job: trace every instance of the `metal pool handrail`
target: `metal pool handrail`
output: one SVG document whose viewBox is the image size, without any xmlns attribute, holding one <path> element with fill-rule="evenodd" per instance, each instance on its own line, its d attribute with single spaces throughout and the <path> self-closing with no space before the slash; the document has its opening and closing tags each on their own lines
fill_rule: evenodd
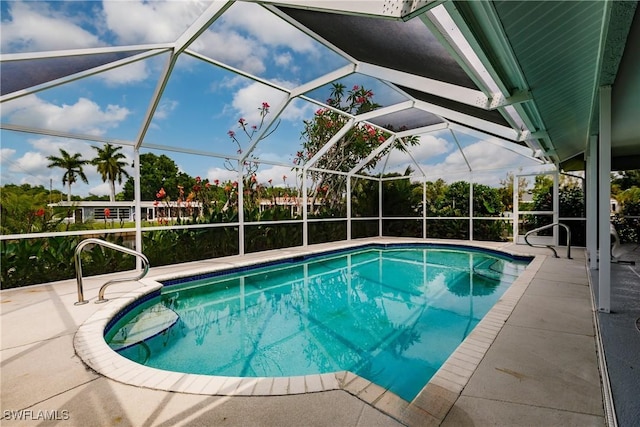
<svg viewBox="0 0 640 427">
<path fill-rule="evenodd" d="M 545 229 L 551 228 L 555 226 L 560 226 L 564 227 L 567 233 L 567 258 L 571 260 L 571 233 L 569 227 L 566 225 L 558 222 L 556 223 L 548 224 L 535 229 L 531 230 L 525 234 L 524 239 L 527 244 L 532 247 L 543 247 L 541 246 L 547 247 L 553 251 L 555 259 L 559 257 L 555 249 L 552 245 L 535 245 L 531 244 L 528 240 L 528 236 L 534 233 L 536 233 Z"/>
<path fill-rule="evenodd" d="M 127 278 L 113 279 L 108 281 L 99 289 L 99 293 L 97 303 L 102 303 L 108 301 L 104 297 L 104 292 L 109 285 L 116 283 L 142 279 L 148 272 L 149 268 L 149 259 L 142 253 L 116 244 L 95 238 L 89 238 L 80 242 L 77 246 L 74 254 L 78 296 L 78 300 L 74 305 L 79 305 L 88 303 L 88 300 L 84 300 L 82 271 L 81 258 L 81 252 L 84 247 L 90 244 L 96 244 L 138 257 L 142 260 L 143 266 L 143 271 L 137 276 L 133 278 Z"/>
</svg>

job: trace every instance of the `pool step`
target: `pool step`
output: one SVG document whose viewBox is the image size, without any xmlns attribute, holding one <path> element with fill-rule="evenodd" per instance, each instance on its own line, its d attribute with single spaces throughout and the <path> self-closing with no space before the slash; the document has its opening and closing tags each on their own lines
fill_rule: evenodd
<svg viewBox="0 0 640 427">
<path fill-rule="evenodd" d="M 162 305 L 156 305 L 149 309 L 142 312 L 133 318 L 116 333 L 108 344 L 115 350 L 121 350 L 145 341 L 164 332 L 176 324 L 179 319 L 179 315 L 174 311 Z"/>
<path fill-rule="evenodd" d="M 501 260 L 489 260 L 482 262 L 473 268 L 474 273 L 478 275 L 492 280 L 515 279 L 521 272 L 516 266 L 512 266 L 508 263 Z"/>
</svg>

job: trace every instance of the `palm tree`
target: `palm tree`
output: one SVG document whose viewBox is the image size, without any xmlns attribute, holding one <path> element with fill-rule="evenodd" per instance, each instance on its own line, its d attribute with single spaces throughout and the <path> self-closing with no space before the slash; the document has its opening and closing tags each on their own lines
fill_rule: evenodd
<svg viewBox="0 0 640 427">
<path fill-rule="evenodd" d="M 123 179 L 123 176 L 128 178 L 130 176 L 124 168 L 129 164 L 120 160 L 126 157 L 125 155 L 117 151 L 123 147 L 115 147 L 111 144 L 107 144 L 102 148 L 94 146 L 92 148 L 96 149 L 98 154 L 91 162 L 91 164 L 96 166 L 98 171 L 101 175 L 103 182 L 109 181 L 110 185 L 110 200 L 111 202 L 115 201 L 115 181 L 117 180 L 120 185 Z"/>
<path fill-rule="evenodd" d="M 68 191 L 67 194 L 67 201 L 71 202 L 71 185 L 77 182 L 77 176 L 85 183 L 88 184 L 88 181 L 82 167 L 90 161 L 82 159 L 80 153 L 76 153 L 72 156 L 63 149 L 59 149 L 62 157 L 50 156 L 46 158 L 51 162 L 48 164 L 48 168 L 59 167 L 65 170 L 62 180 L 63 185 L 67 184 Z"/>
</svg>

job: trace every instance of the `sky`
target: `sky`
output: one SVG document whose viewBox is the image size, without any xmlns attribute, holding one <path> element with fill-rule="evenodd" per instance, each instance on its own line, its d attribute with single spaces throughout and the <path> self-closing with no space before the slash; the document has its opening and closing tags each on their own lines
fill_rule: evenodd
<svg viewBox="0 0 640 427">
<path fill-rule="evenodd" d="M 187 174 L 221 181 L 237 179 L 237 174 L 223 156 L 235 156 L 239 147 L 229 138 L 228 131 L 235 131 L 243 151 L 252 143 L 237 125 L 240 118 L 260 128 L 260 109 L 264 101 L 270 105 L 267 121 L 273 119 L 287 94 L 277 88 L 291 89 L 346 65 L 346 60 L 260 6 L 252 3 L 236 2 L 191 45 L 190 49 L 229 67 L 223 68 L 184 54 L 179 57 L 143 142 L 141 153 L 167 154 Z M 127 1 L 1 1 L 0 50 L 2 54 L 174 42 L 210 4 L 203 1 Z M 0 119 L 4 123 L 131 142 L 136 140 L 168 56 L 162 54 L 9 101 L 0 105 Z M 445 130 L 420 136 L 422 143 L 408 154 L 395 153 L 374 171 L 401 172 L 410 164 L 435 179 L 446 174 L 452 180 L 467 179 L 468 162 L 475 171 L 491 169 L 490 173 L 473 172 L 476 180 L 493 186 L 505 177 L 507 168 L 526 168 L 537 163 L 522 157 L 529 151 L 521 148 L 503 149 L 514 145 L 479 133 Z M 91 160 L 102 143 L 0 130 L 0 183 L 41 185 L 67 192 L 61 181 L 63 170 L 48 167 L 47 156 L 59 156 L 61 148 Z M 296 185 L 293 159 L 300 146 L 304 120 L 310 120 L 320 105 L 297 98 L 279 114 L 268 136 L 257 144 L 253 155 L 264 162 L 258 170 L 258 180 L 276 185 Z M 340 81 L 348 88 L 358 85 L 373 90 L 375 102 L 385 105 L 405 99 L 386 84 L 362 75 L 353 75 Z M 71 188 L 74 195 L 108 195 L 109 189 L 92 165 L 84 168 L 90 184 L 77 183 Z M 323 87 L 307 95 L 321 102 L 328 98 L 329 88 Z M 121 150 L 132 165 L 133 149 L 125 145 Z M 229 70 L 237 69 L 256 77 L 251 79 Z M 274 87 L 263 84 L 260 80 L 270 81 Z M 149 145 L 170 150 L 149 149 Z"/>
</svg>

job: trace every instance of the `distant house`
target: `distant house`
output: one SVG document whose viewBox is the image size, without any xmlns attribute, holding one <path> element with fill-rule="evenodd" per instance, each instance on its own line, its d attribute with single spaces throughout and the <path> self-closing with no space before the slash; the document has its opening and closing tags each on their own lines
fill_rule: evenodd
<svg viewBox="0 0 640 427">
<path fill-rule="evenodd" d="M 135 205 L 133 201 L 118 201 L 114 202 L 106 201 L 61 201 L 47 205 L 53 208 L 68 208 L 66 215 L 66 221 L 70 223 L 81 223 L 89 221 L 134 222 Z M 189 217 L 201 209 L 201 202 L 173 202 L 141 201 L 141 208 L 142 220 L 151 221 L 159 218 L 173 220 L 180 217 Z M 292 215 L 302 215 L 303 199 L 299 197 L 288 196 L 271 199 L 261 199 L 259 203 L 260 212 L 275 206 L 285 206 L 289 208 Z M 310 212 L 313 208 L 310 197 L 307 202 Z M 323 203 L 321 199 L 316 199 L 315 208 Z M 109 216 L 105 214 L 108 208 Z"/>
<path fill-rule="evenodd" d="M 130 222 L 135 220 L 135 205 L 133 201 L 118 201 L 114 202 L 106 201 L 78 201 L 72 202 L 63 201 L 47 205 L 54 208 L 64 207 L 68 208 L 66 222 L 81 223 L 89 221 Z M 142 219 L 150 221 L 160 217 L 168 219 L 173 219 L 179 217 L 190 216 L 193 209 L 200 209 L 200 203 L 191 202 L 188 206 L 185 202 L 179 204 L 174 201 L 168 203 L 151 201 L 141 201 L 141 211 Z M 107 219 L 107 208 L 109 214 Z"/>
<path fill-rule="evenodd" d="M 292 216 L 297 215 L 302 215 L 303 198 L 294 196 L 286 196 L 282 197 L 277 197 L 270 199 L 266 198 L 260 199 L 259 206 L 260 213 L 275 206 L 285 206 L 289 207 Z M 307 204 L 309 212 L 313 211 L 312 203 L 312 199 L 308 197 Z M 317 198 L 314 203 L 315 207 L 321 206 L 323 203 L 322 199 Z"/>
<path fill-rule="evenodd" d="M 610 210 L 611 214 L 615 214 L 619 213 L 620 206 L 617 200 L 612 198 L 611 200 L 610 198 L 610 206 L 611 206 Z"/>
</svg>

